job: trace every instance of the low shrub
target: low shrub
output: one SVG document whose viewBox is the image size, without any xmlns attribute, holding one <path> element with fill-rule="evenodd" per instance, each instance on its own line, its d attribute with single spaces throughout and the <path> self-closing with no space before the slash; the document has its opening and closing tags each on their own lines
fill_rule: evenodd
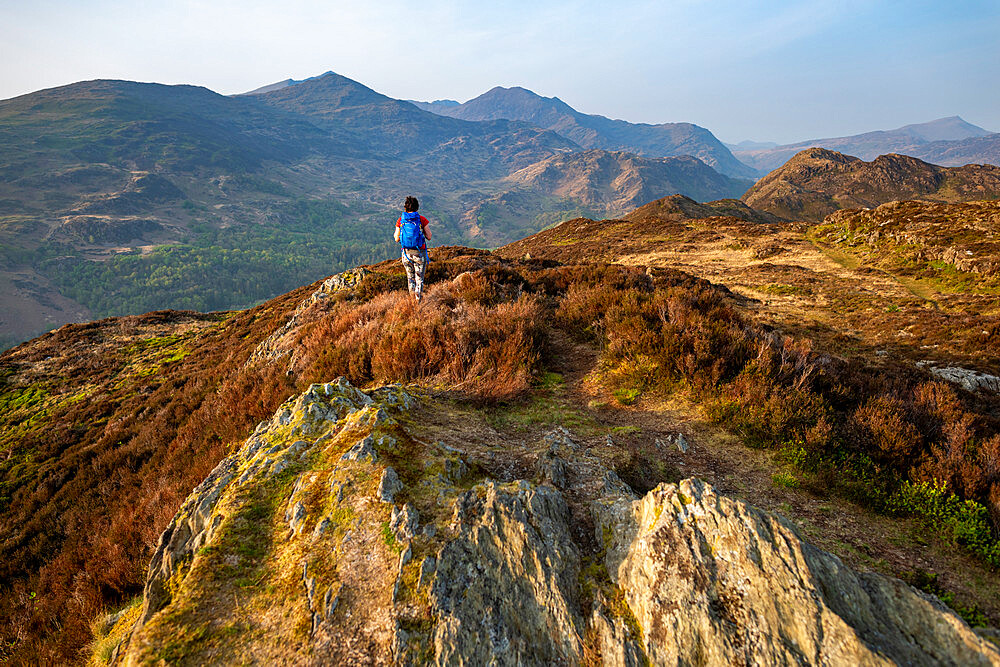
<svg viewBox="0 0 1000 667">
<path fill-rule="evenodd" d="M 901 515 L 916 515 L 929 521 L 936 532 L 954 543 L 965 547 L 995 567 L 1000 567 L 1000 543 L 994 537 L 987 508 L 974 500 L 962 499 L 949 491 L 946 483 L 937 480 L 916 482 L 904 480 L 886 502 L 888 511 Z"/>
<path fill-rule="evenodd" d="M 555 311 L 556 322 L 580 337 L 600 343 L 602 377 L 618 402 L 628 404 L 642 392 L 686 391 L 705 406 L 709 417 L 737 433 L 751 446 L 778 450 L 796 468 L 822 475 L 844 494 L 879 511 L 920 515 L 939 531 L 995 566 L 1000 548 L 994 529 L 1000 507 L 1000 444 L 996 417 L 970 397 L 962 398 L 953 387 L 906 369 L 880 370 L 817 353 L 808 340 L 784 336 L 744 319 L 721 290 L 692 281 L 686 285 L 668 284 L 654 273 L 632 274 L 604 284 L 582 279 L 567 288 Z M 773 481 L 782 487 L 797 483 L 793 476 L 782 472 Z"/>
</svg>

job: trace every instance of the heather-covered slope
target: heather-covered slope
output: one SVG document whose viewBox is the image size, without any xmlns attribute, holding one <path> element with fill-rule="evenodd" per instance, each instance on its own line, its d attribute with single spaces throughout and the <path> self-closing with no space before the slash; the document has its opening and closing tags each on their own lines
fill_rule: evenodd
<svg viewBox="0 0 1000 667">
<path fill-rule="evenodd" d="M 140 593 L 157 533 L 168 526 L 185 497 L 287 399 L 343 375 L 354 387 L 411 382 L 422 407 L 419 415 L 391 415 L 406 432 L 381 434 L 366 445 L 364 433 L 347 431 L 316 449 L 314 435 L 278 414 L 274 425 L 287 439 L 254 451 L 266 454 L 253 471 L 199 488 L 232 510 L 232 522 L 207 523 L 221 540 L 197 539 L 205 515 L 183 509 L 163 548 L 178 546 L 177 558 L 156 557 L 154 570 L 173 573 L 165 590 L 186 606 L 150 618 L 133 655 L 214 659 L 240 655 L 242 636 L 250 660 L 257 645 L 279 657 L 330 631 L 329 651 L 406 650 L 408 636 L 418 651 L 433 627 L 427 623 L 427 603 L 439 618 L 481 618 L 477 602 L 501 590 L 480 578 L 481 589 L 457 583 L 429 601 L 419 583 L 424 556 L 434 555 L 440 572 L 460 572 L 469 563 L 518 562 L 516 553 L 494 551 L 490 517 L 525 502 L 541 521 L 561 502 L 551 491 L 505 485 L 524 478 L 563 489 L 567 524 L 586 581 L 597 591 L 572 577 L 571 548 L 558 551 L 566 570 L 548 581 L 563 593 L 570 612 L 588 623 L 593 609 L 585 600 L 620 599 L 620 592 L 592 568 L 603 550 L 585 509 L 603 480 L 597 464 L 614 471 L 635 494 L 692 474 L 712 480 L 718 490 L 791 515 L 810 538 L 860 568 L 905 577 L 948 598 L 971 622 L 993 620 L 999 582 L 984 563 L 996 558 L 997 544 L 986 516 L 997 472 L 991 466 L 996 420 L 976 397 L 935 381 L 926 370 L 830 356 L 806 331 L 789 337 L 757 321 L 750 301 L 672 268 L 607 266 L 599 263 L 557 263 L 462 249 L 433 250 L 425 301 L 418 306 L 406 294 L 398 261 L 340 274 L 248 311 L 210 316 L 172 313 L 70 326 L 0 356 L 4 432 L 20 428 L 0 464 L 3 656 L 14 661 L 72 661 L 94 632 L 95 657 L 108 657 L 142 606 Z M 362 518 L 348 547 L 373 556 L 365 569 L 343 577 L 309 559 L 308 540 L 341 537 L 336 525 Z M 350 594 L 338 599 L 337 584 L 367 586 L 378 601 L 346 619 Z M 606 614 L 600 642 L 619 637 L 623 652 L 633 631 L 620 612 Z M 320 531 L 330 472 L 339 465 L 345 505 L 330 505 L 330 523 Z M 572 429 L 580 456 L 563 451 L 543 436 L 557 426 Z M 471 646 L 458 642 L 468 624 L 438 626 L 436 647 Z M 405 491 L 380 470 L 360 465 L 374 453 L 392 466 Z M 467 516 L 450 526 L 452 484 Z M 371 629 L 373 641 L 343 644 L 336 639 Z M 408 562 L 405 540 L 425 525 L 437 526 L 412 544 Z M 297 490 L 291 477 L 301 463 L 317 474 L 304 476 Z M 263 467 L 278 476 L 278 457 L 291 465 L 270 486 Z M 275 615 L 256 614 L 256 602 L 275 601 Z M 373 496 L 400 496 L 396 511 Z M 924 479 L 948 479 L 947 489 L 926 486 Z M 734 202 L 709 205 L 720 210 L 741 210 Z M 102 617 L 102 608 L 123 609 L 123 615 Z M 397 453 L 382 434 L 404 443 Z M 821 501 L 831 519 L 818 522 Z M 502 629 L 506 611 L 490 618 Z M 584 654 L 595 641 L 583 632 Z M 447 548 L 444 542 L 465 534 L 462 542 Z M 952 489 L 971 500 L 956 504 Z M 268 637 L 293 637 L 277 646 Z M 307 557 L 305 573 L 293 559 Z"/>
<path fill-rule="evenodd" d="M 1000 167 L 991 165 L 969 165 L 962 167 L 939 167 L 905 155 L 882 155 L 869 162 L 833 151 L 819 148 L 810 148 L 797 154 L 784 165 L 764 177 L 742 196 L 742 200 L 752 207 L 790 219 L 818 222 L 834 211 L 845 208 L 872 207 L 894 200 L 923 199 L 947 202 L 973 201 L 1000 198 Z"/>
<path fill-rule="evenodd" d="M 579 112 L 557 98 L 547 98 L 520 87 L 505 88 L 495 87 L 482 95 L 459 105 L 444 103 L 418 103 L 422 108 L 447 116 L 469 120 L 485 120 L 506 119 L 523 121 L 554 131 L 585 148 L 596 148 L 614 151 L 626 151 L 649 157 L 664 157 L 690 155 L 698 158 L 721 173 L 736 178 L 754 178 L 758 173 L 734 158 L 732 154 L 710 131 L 690 123 L 637 124 Z"/>
</svg>

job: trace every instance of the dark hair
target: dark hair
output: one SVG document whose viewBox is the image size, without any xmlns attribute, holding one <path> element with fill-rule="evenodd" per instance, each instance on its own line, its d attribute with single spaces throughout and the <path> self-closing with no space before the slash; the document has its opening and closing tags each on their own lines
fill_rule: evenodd
<svg viewBox="0 0 1000 667">
<path fill-rule="evenodd" d="M 407 196 L 404 205 L 404 212 L 414 212 L 418 211 L 419 207 L 419 203 L 417 199 L 412 196 Z"/>
</svg>

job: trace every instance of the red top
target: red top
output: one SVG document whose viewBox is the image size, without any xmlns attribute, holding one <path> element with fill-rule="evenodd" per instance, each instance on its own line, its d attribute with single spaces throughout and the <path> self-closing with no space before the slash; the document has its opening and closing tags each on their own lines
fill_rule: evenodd
<svg viewBox="0 0 1000 667">
<path fill-rule="evenodd" d="M 425 228 L 429 221 L 425 217 L 420 214 L 420 222 L 422 231 L 426 238 L 426 230 Z M 397 219 L 396 226 L 398 229 L 401 225 L 402 216 Z"/>
</svg>

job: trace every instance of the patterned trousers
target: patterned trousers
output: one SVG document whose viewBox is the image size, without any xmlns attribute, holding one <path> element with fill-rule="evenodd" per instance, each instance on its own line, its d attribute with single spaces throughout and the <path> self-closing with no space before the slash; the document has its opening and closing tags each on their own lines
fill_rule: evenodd
<svg viewBox="0 0 1000 667">
<path fill-rule="evenodd" d="M 401 260 L 406 272 L 409 292 L 420 298 L 422 294 L 424 278 L 427 264 L 427 259 L 424 251 L 417 249 L 403 249 Z"/>
</svg>

